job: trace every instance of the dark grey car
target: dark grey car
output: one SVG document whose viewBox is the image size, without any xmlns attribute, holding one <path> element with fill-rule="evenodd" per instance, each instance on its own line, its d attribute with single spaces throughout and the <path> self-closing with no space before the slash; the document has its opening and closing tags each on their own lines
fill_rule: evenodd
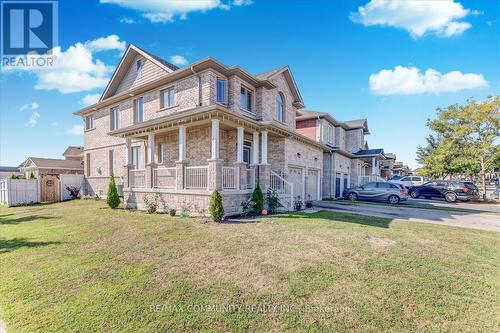
<svg viewBox="0 0 500 333">
<path fill-rule="evenodd" d="M 344 191 L 344 198 L 351 200 L 364 200 L 383 201 L 387 201 L 392 204 L 396 204 L 401 201 L 405 201 L 408 197 L 406 189 L 402 185 L 385 182 L 371 182 L 365 184 L 361 186 L 350 188 Z"/>
</svg>

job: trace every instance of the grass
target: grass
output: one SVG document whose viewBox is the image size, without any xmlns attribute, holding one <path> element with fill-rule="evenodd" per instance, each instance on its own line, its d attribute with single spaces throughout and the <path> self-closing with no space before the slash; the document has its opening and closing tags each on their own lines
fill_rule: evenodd
<svg viewBox="0 0 500 333">
<path fill-rule="evenodd" d="M 202 224 L 196 219 L 170 217 L 120 209 L 111 210 L 101 202 L 79 200 L 51 205 L 9 208 L 0 207 L 0 318 L 6 323 L 8 332 L 105 331 L 184 331 L 238 332 L 279 331 L 325 332 L 330 331 L 499 331 L 499 233 L 329 212 L 283 215 L 242 223 Z"/>
</svg>

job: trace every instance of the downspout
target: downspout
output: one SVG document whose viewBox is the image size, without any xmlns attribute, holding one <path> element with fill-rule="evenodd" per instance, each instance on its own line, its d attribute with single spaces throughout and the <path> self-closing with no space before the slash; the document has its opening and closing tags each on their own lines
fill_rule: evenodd
<svg viewBox="0 0 500 333">
<path fill-rule="evenodd" d="M 202 105 L 202 97 L 201 82 L 201 78 L 199 74 L 195 71 L 193 66 L 190 66 L 190 70 L 192 71 L 193 75 L 195 75 L 197 77 L 198 81 L 198 101 L 197 105 L 200 106 Z"/>
</svg>

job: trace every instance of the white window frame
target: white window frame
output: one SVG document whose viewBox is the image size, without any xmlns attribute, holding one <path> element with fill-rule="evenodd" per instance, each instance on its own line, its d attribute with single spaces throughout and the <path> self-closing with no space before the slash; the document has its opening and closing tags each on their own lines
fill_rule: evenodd
<svg viewBox="0 0 500 333">
<path fill-rule="evenodd" d="M 131 147 L 131 165 L 132 165 L 134 169 L 139 169 L 140 165 L 140 160 L 141 148 L 138 146 L 133 146 L 135 147 Z"/>
<path fill-rule="evenodd" d="M 216 102 L 224 104 L 227 104 L 228 102 L 228 81 L 227 79 L 218 77 L 217 79 L 216 86 Z M 220 100 L 219 97 L 219 82 L 221 82 L 223 87 L 224 87 L 223 96 L 223 100 Z"/>
<path fill-rule="evenodd" d="M 94 115 L 87 115 L 85 118 L 85 129 L 88 130 L 94 129 Z"/>
<path fill-rule="evenodd" d="M 160 91 L 160 108 L 163 109 L 170 108 L 176 106 L 176 96 L 175 89 L 173 86 L 167 88 Z M 166 96 L 166 100 L 165 102 L 165 98 Z M 172 93 L 172 95 L 169 94 Z"/>
<path fill-rule="evenodd" d="M 284 123 L 285 121 L 285 102 L 284 95 L 280 92 L 278 92 L 277 96 L 276 94 L 275 103 L 276 103 L 275 108 L 275 116 L 277 121 Z"/>
<path fill-rule="evenodd" d="M 134 124 L 142 123 L 144 120 L 144 102 L 143 97 L 139 97 L 134 100 Z M 139 99 L 141 102 L 141 106 L 140 110 L 141 112 L 139 114 Z M 140 114 L 140 118 L 139 116 Z"/>
<path fill-rule="evenodd" d="M 253 113 L 255 103 L 254 102 L 254 91 L 247 87 L 241 84 L 240 89 L 240 108 L 245 111 L 248 112 Z M 245 102 L 243 106 L 241 100 L 242 94 L 242 89 L 246 92 L 242 95 L 246 96 L 244 100 Z M 249 98 L 249 93 L 251 94 L 250 99 L 250 109 L 248 105 Z"/>
<path fill-rule="evenodd" d="M 117 106 L 110 109 L 110 128 L 111 130 L 115 130 L 120 128 L 120 111 L 118 106 Z"/>
<path fill-rule="evenodd" d="M 157 163 L 160 164 L 165 164 L 165 145 L 164 143 L 160 143 L 158 144 L 158 148 Z"/>
</svg>

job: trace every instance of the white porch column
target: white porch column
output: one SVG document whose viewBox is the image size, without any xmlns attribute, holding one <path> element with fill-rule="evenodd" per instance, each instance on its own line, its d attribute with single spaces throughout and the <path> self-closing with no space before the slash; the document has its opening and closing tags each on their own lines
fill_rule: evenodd
<svg viewBox="0 0 500 333">
<path fill-rule="evenodd" d="M 125 146 L 126 150 L 125 157 L 125 165 L 127 165 L 131 164 L 131 140 L 130 138 L 126 138 L 125 141 Z"/>
<path fill-rule="evenodd" d="M 262 149 L 261 164 L 267 164 L 268 162 L 268 131 L 266 130 L 261 132 L 262 138 Z"/>
<path fill-rule="evenodd" d="M 180 126 L 179 127 L 179 161 L 185 161 L 186 155 L 186 126 L 182 125 Z"/>
<path fill-rule="evenodd" d="M 374 157 L 372 157 L 372 175 L 376 175 L 375 169 L 376 167 L 376 158 Z"/>
<path fill-rule="evenodd" d="M 148 164 L 152 164 L 154 161 L 154 149 L 155 151 L 154 142 L 154 133 L 150 132 L 148 135 L 148 147 L 147 162 Z"/>
<path fill-rule="evenodd" d="M 237 162 L 243 162 L 243 154 L 244 136 L 244 128 L 242 127 L 237 127 Z"/>
<path fill-rule="evenodd" d="M 211 136 L 211 159 L 218 159 L 219 157 L 219 125 L 220 121 L 217 119 L 212 119 Z"/>
<path fill-rule="evenodd" d="M 257 132 L 253 132 L 253 147 L 252 145 L 253 151 L 253 157 L 252 164 L 259 164 L 259 133 Z"/>
</svg>

